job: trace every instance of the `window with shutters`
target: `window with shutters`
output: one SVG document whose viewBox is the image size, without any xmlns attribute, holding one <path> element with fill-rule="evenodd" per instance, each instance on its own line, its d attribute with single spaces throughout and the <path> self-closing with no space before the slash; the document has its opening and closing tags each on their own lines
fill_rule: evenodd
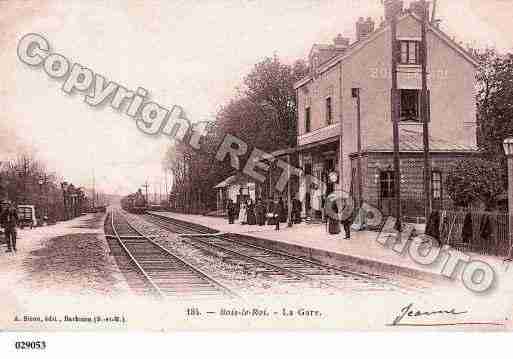
<svg viewBox="0 0 513 359">
<path fill-rule="evenodd" d="M 401 121 L 413 121 L 417 122 L 420 121 L 420 91 L 418 90 L 402 89 L 404 90 L 400 90 L 400 117 Z"/>
<path fill-rule="evenodd" d="M 422 94 L 422 90 L 410 89 L 399 89 L 400 105 L 400 120 L 407 122 L 422 122 L 421 106 Z M 430 107 L 430 92 L 428 89 L 427 95 L 428 117 L 429 119 Z"/>
<path fill-rule="evenodd" d="M 420 41 L 399 41 L 399 58 L 398 60 L 399 64 L 408 65 L 420 65 Z"/>
</svg>

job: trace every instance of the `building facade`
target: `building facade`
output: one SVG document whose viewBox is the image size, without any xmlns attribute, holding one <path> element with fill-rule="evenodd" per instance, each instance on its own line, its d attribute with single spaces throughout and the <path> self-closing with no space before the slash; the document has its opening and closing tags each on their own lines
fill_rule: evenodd
<svg viewBox="0 0 513 359">
<path fill-rule="evenodd" d="M 309 56 L 310 74 L 295 84 L 298 107 L 298 148 L 300 155 L 300 164 L 304 174 L 300 186 L 304 215 L 320 215 L 325 196 L 336 190 L 351 192 L 354 197 L 372 204 L 389 213 L 394 197 L 392 156 L 393 150 L 391 111 L 392 61 L 392 44 L 390 18 L 395 14 L 397 18 L 397 30 L 395 54 L 398 64 L 398 95 L 400 99 L 400 118 L 401 196 L 405 198 L 406 215 L 423 212 L 412 208 L 410 198 L 418 198 L 421 206 L 423 186 L 422 137 L 423 126 L 420 117 L 421 85 L 421 72 L 420 53 L 422 20 L 418 13 L 418 2 L 413 2 L 409 9 L 402 9 L 402 1 L 385 0 L 385 19 L 377 28 L 371 18 L 359 19 L 356 24 L 356 41 L 350 45 L 348 39 L 338 35 L 331 45 L 314 45 Z M 432 180 L 434 204 L 440 206 L 448 201 L 443 185 L 448 166 L 460 159 L 476 154 L 476 107 L 475 96 L 477 63 L 470 54 L 433 24 L 427 24 L 427 61 L 430 122 L 430 144 L 433 173 Z M 308 174 L 323 180 L 332 170 L 339 173 L 338 183 L 329 184 L 323 189 L 308 183 Z M 362 185 L 357 187 L 357 164 L 359 157 L 362 170 Z"/>
</svg>

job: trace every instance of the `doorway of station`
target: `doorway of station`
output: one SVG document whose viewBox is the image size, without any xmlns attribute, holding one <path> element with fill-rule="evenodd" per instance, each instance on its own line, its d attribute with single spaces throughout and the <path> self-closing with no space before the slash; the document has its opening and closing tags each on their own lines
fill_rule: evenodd
<svg viewBox="0 0 513 359">
<path fill-rule="evenodd" d="M 331 172 L 335 171 L 336 162 L 334 157 L 327 157 L 324 163 L 324 169 L 326 184 L 326 197 L 333 193 L 335 190 L 335 183 L 332 182 L 328 180 L 328 176 Z"/>
</svg>

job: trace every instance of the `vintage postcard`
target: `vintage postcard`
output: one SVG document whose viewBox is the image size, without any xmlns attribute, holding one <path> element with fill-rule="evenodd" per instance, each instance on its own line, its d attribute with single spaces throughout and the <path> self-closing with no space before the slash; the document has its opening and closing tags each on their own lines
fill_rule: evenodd
<svg viewBox="0 0 513 359">
<path fill-rule="evenodd" d="M 512 1 L 482 0 L 276 0 L 141 1 L 137 0 L 0 0 L 0 330 L 8 332 L 164 332 L 198 330 L 292 330 L 509 332 L 513 329 L 513 54 Z M 46 350 L 44 341 L 19 341 L 16 350 Z"/>
</svg>

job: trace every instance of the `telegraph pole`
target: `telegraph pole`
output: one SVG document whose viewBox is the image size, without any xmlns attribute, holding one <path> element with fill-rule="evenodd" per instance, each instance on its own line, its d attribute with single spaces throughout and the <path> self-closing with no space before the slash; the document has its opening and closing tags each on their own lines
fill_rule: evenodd
<svg viewBox="0 0 513 359">
<path fill-rule="evenodd" d="M 291 153 L 287 153 L 287 160 L 289 165 L 287 168 L 287 174 L 288 178 L 287 187 L 287 209 L 288 227 L 292 227 L 293 225 L 292 212 L 292 198 L 291 184 L 290 182 L 291 178 L 291 174 L 290 170 L 292 165 L 291 162 Z"/>
<path fill-rule="evenodd" d="M 148 203 L 149 198 L 148 197 L 148 188 L 149 186 L 147 180 L 144 185 L 142 187 L 146 188 L 145 189 L 146 202 Z"/>
<path fill-rule="evenodd" d="M 92 186 L 92 208 L 94 211 L 95 205 L 96 194 L 95 187 L 95 171 L 93 167 L 93 176 L 92 181 L 93 179 Z"/>
<path fill-rule="evenodd" d="M 358 191 L 358 208 L 362 207 L 363 200 L 362 195 L 362 172 L 361 163 L 362 155 L 361 132 L 361 105 L 360 88 L 353 88 L 352 90 L 353 92 L 351 97 L 356 98 L 357 104 L 357 150 L 358 154 L 357 163 L 357 169 Z"/>
<path fill-rule="evenodd" d="M 168 198 L 168 183 L 167 170 L 165 170 L 164 178 L 165 180 L 165 199 L 166 201 L 170 200 Z"/>
<path fill-rule="evenodd" d="M 394 175 L 395 208 L 396 226 L 400 233 L 402 229 L 401 199 L 400 186 L 400 180 L 401 176 L 400 171 L 399 136 L 399 129 L 398 124 L 399 120 L 398 105 L 398 89 L 397 66 L 397 18 L 395 13 L 394 13 L 391 20 L 391 53 L 392 57 L 391 70 L 392 81 L 391 98 L 391 116 L 393 127 L 393 153 Z"/>
<path fill-rule="evenodd" d="M 431 18 L 431 22 L 432 24 L 436 24 L 436 18 L 437 4 L 437 0 L 433 0 L 433 5 Z"/>
<path fill-rule="evenodd" d="M 430 146 L 429 139 L 429 126 L 430 116 L 429 105 L 430 107 L 427 85 L 427 35 L 428 11 L 428 7 L 426 1 L 422 0 L 421 4 L 423 13 L 421 32 L 421 55 L 422 77 L 422 85 L 421 112 L 423 125 L 424 177 L 424 201 L 426 222 L 428 220 L 432 210 L 431 170 Z"/>
</svg>

